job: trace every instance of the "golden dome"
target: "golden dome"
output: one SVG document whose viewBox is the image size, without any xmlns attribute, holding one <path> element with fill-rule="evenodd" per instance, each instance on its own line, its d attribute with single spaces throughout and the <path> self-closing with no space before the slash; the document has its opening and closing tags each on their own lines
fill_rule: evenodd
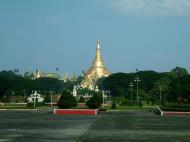
<svg viewBox="0 0 190 142">
<path fill-rule="evenodd" d="M 92 65 L 88 70 L 86 73 L 87 76 L 89 77 L 94 75 L 98 75 L 99 79 L 101 77 L 109 76 L 110 74 L 110 73 L 106 67 L 104 65 L 104 61 L 101 55 L 101 53 L 99 41 L 97 41 L 96 54 L 96 55 L 93 61 Z"/>
<path fill-rule="evenodd" d="M 86 87 L 92 86 L 90 87 L 91 89 L 95 88 L 96 81 L 98 78 L 105 77 L 109 76 L 111 74 L 105 66 L 104 63 L 104 61 L 101 54 L 100 45 L 99 41 L 97 41 L 96 54 L 96 55 L 92 63 L 92 65 L 87 71 L 85 75 L 85 79 L 82 81 L 81 86 L 85 88 Z"/>
</svg>

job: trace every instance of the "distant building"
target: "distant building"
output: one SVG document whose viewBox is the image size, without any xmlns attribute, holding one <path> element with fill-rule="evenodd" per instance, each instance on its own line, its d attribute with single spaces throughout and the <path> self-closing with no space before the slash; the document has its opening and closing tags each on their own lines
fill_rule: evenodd
<svg viewBox="0 0 190 142">
<path fill-rule="evenodd" d="M 76 74 L 74 72 L 70 79 L 70 81 L 74 81 L 73 82 L 77 81 L 78 78 Z"/>
<path fill-rule="evenodd" d="M 55 73 L 50 73 L 40 72 L 39 67 L 36 71 L 36 73 L 34 73 L 34 79 L 36 79 L 45 77 L 50 78 L 54 78 L 59 80 L 63 80 L 63 79 L 59 74 Z"/>
<path fill-rule="evenodd" d="M 105 67 L 104 62 L 104 61 L 101 54 L 100 45 L 99 41 L 97 41 L 96 54 L 96 55 L 93 61 L 92 65 L 86 72 L 84 76 L 84 78 L 81 83 L 81 87 L 86 88 L 90 88 L 88 89 L 95 90 L 96 88 L 96 83 L 97 79 L 101 78 L 102 77 L 106 77 L 110 75 L 112 73 Z"/>
<path fill-rule="evenodd" d="M 60 74 L 54 73 L 40 72 L 39 67 L 34 74 L 33 72 L 33 76 L 32 74 L 33 78 L 32 79 L 44 78 L 42 77 L 47 78 L 54 78 L 59 80 L 63 80 L 65 82 L 69 81 L 73 81 L 73 82 L 77 81 L 78 77 L 74 72 L 73 75 L 69 78 L 67 73 L 66 73 L 62 76 L 58 75 Z"/>
<path fill-rule="evenodd" d="M 68 81 L 68 77 L 67 73 L 65 73 L 63 78 L 64 82 L 67 82 Z"/>
</svg>

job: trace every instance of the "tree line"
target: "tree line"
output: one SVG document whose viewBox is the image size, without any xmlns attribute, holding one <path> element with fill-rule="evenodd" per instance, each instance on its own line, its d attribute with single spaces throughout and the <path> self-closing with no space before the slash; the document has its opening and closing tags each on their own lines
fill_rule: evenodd
<svg viewBox="0 0 190 142">
<path fill-rule="evenodd" d="M 133 95 L 132 98 L 134 102 L 137 98 L 137 85 L 135 81 L 134 81 L 137 76 L 139 77 L 140 81 L 139 83 L 138 81 L 138 88 L 139 100 L 148 103 L 170 102 L 173 102 L 186 103 L 190 102 L 190 76 L 185 68 L 177 67 L 168 72 L 165 72 L 161 73 L 153 71 L 139 71 L 135 73 L 117 73 L 113 74 L 106 78 L 103 78 L 99 79 L 97 83 L 101 89 L 106 90 L 110 90 L 110 93 L 112 97 L 118 97 L 122 98 L 123 97 L 128 99 L 129 101 L 131 98 L 131 94 Z M 129 86 L 131 82 L 133 83 L 134 87 L 130 88 Z"/>
<path fill-rule="evenodd" d="M 188 72 L 185 68 L 177 67 L 168 72 L 163 72 L 161 73 L 153 71 L 140 71 L 133 73 L 115 73 L 105 78 L 100 78 L 97 82 L 97 86 L 98 84 L 100 90 L 109 90 L 111 96 L 113 97 L 124 98 L 131 101 L 131 93 L 132 95 L 132 100 L 135 101 L 137 96 L 137 87 L 136 82 L 134 82 L 135 78 L 138 76 L 140 80 L 138 88 L 139 100 L 148 103 L 169 102 L 173 102 L 190 103 L 190 76 Z M 33 92 L 31 91 L 39 91 L 43 95 L 53 91 L 55 93 L 60 93 L 64 90 L 72 90 L 74 85 L 80 84 L 82 78 L 79 76 L 77 81 L 70 81 L 66 82 L 52 78 L 41 78 L 34 80 L 31 79 L 18 74 L 17 72 L 11 71 L 0 71 L 0 102 L 6 102 L 10 101 L 11 96 L 20 96 L 22 99 L 25 98 Z M 83 89 L 78 93 L 85 93 L 88 89 Z M 134 86 L 134 87 L 130 88 L 129 85 L 132 81 Z"/>
<path fill-rule="evenodd" d="M 62 80 L 58 80 L 54 78 L 42 78 L 36 79 L 34 80 L 23 76 L 13 71 L 1 71 L 0 74 L 0 102 L 8 102 L 12 101 L 10 100 L 12 96 L 17 96 L 18 100 L 19 99 L 18 97 L 19 95 L 21 99 L 25 98 L 29 95 L 36 90 L 37 91 L 41 93 L 42 95 L 45 94 L 45 95 L 51 93 L 49 92 L 54 92 L 54 94 L 61 92 L 63 90 L 72 90 L 74 85 L 75 85 L 79 82 L 77 81 L 71 81 L 65 82 Z"/>
</svg>

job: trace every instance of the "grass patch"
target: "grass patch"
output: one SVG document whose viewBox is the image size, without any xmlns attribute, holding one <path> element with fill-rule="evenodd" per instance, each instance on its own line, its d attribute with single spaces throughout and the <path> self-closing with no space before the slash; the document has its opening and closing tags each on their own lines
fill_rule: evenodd
<svg viewBox="0 0 190 142">
<path fill-rule="evenodd" d="M 5 103 L 4 105 L 0 106 L 0 109 L 27 109 L 27 105 L 25 104 L 18 104 L 14 103 L 16 104 L 12 103 Z"/>
<path fill-rule="evenodd" d="M 116 109 L 111 109 L 111 107 L 105 107 L 105 109 L 112 110 L 139 110 L 148 111 L 152 111 L 157 107 L 151 107 L 145 106 L 147 107 L 139 106 L 125 106 L 121 105 L 123 106 L 117 106 Z"/>
</svg>

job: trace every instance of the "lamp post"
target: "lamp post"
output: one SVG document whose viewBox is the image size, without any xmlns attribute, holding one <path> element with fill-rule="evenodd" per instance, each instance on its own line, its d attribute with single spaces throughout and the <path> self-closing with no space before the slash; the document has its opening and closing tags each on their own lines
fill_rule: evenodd
<svg viewBox="0 0 190 142">
<path fill-rule="evenodd" d="M 160 91 L 160 103 L 162 100 L 162 87 L 161 86 L 159 87 Z"/>
<path fill-rule="evenodd" d="M 138 89 L 139 85 L 138 87 L 140 81 L 140 77 L 139 79 L 138 74 L 134 81 L 136 82 L 137 86 L 137 98 L 136 98 L 138 103 L 139 100 L 139 96 Z"/>
<path fill-rule="evenodd" d="M 13 91 L 11 92 L 12 96 L 12 104 L 13 102 L 13 98 L 14 92 Z"/>
<path fill-rule="evenodd" d="M 131 93 L 131 103 L 132 101 L 132 93 L 134 85 L 132 81 L 129 85 Z"/>
<path fill-rule="evenodd" d="M 52 90 L 51 93 L 51 108 L 53 106 L 52 95 Z"/>
<path fill-rule="evenodd" d="M 35 91 L 33 95 L 34 95 L 34 109 L 36 106 L 36 96 L 37 92 Z"/>
</svg>

